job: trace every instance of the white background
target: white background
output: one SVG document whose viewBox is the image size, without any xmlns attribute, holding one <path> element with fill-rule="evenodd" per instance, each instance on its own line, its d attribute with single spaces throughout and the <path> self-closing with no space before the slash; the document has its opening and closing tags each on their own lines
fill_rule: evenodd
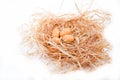
<svg viewBox="0 0 120 80">
<path fill-rule="evenodd" d="M 64 2 L 61 8 L 60 7 L 62 0 L 0 0 L 0 80 L 120 80 L 120 27 L 120 0 L 94 0 L 94 3 L 92 7 L 97 8 L 104 9 L 110 12 L 112 16 L 111 19 L 112 19 L 111 22 L 106 28 L 104 33 L 109 42 L 112 44 L 113 48 L 110 54 L 112 57 L 112 62 L 109 64 L 101 67 L 95 71 L 89 73 L 78 71 L 65 74 L 54 74 L 50 73 L 46 66 L 38 60 L 37 59 L 29 58 L 23 55 L 22 52 L 20 45 L 20 36 L 19 29 L 22 24 L 27 22 L 30 18 L 31 14 L 32 14 L 41 10 L 46 11 L 44 10 L 49 11 L 55 14 L 66 13 L 75 13 L 77 12 L 75 7 L 74 4 L 74 0 L 64 0 Z M 80 8 L 81 0 L 76 1 Z M 86 1 L 88 0 L 84 0 L 82 1 Z"/>
</svg>

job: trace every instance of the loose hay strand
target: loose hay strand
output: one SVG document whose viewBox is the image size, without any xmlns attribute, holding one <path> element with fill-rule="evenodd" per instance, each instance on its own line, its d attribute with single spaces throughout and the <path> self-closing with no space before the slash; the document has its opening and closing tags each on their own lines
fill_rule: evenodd
<svg viewBox="0 0 120 80">
<path fill-rule="evenodd" d="M 23 32 L 23 43 L 27 45 L 24 46 L 32 47 L 27 49 L 28 51 L 28 53 L 32 53 L 33 55 L 37 55 L 41 57 L 43 59 L 47 59 L 47 61 L 51 63 L 56 64 L 55 71 L 56 69 L 59 71 L 63 72 L 67 72 L 75 70 L 82 69 L 87 70 L 87 69 L 91 70 L 96 68 L 99 66 L 109 62 L 110 60 L 110 56 L 109 58 L 108 51 L 110 50 L 110 46 L 109 42 L 106 41 L 103 35 L 103 31 L 106 23 L 105 22 L 110 20 L 110 15 L 101 10 L 93 10 L 91 11 L 87 11 L 83 13 L 78 15 L 72 14 L 65 15 L 61 16 L 56 16 L 52 14 L 45 14 L 47 15 L 41 14 L 42 13 L 32 16 L 34 17 L 33 20 L 29 26 L 28 24 L 28 30 L 24 31 Z M 63 41 L 63 36 L 59 35 L 57 35 L 57 37 L 59 40 L 60 44 L 55 43 L 52 39 L 55 37 L 56 39 L 56 36 L 52 36 L 52 32 L 56 27 L 60 32 L 66 28 L 70 28 L 72 32 L 71 33 L 67 33 L 66 35 L 70 35 L 74 37 L 74 41 L 68 42 L 68 43 Z M 35 50 L 30 50 L 33 49 Z"/>
</svg>

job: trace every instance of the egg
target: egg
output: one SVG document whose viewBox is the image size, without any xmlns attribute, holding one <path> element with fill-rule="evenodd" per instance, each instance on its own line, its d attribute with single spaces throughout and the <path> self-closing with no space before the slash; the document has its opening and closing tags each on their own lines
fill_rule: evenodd
<svg viewBox="0 0 120 80">
<path fill-rule="evenodd" d="M 60 36 L 63 37 L 65 35 L 71 34 L 72 32 L 73 31 L 69 28 L 65 28 L 60 32 Z"/>
<path fill-rule="evenodd" d="M 53 29 L 52 33 L 52 37 L 54 37 L 58 38 L 60 36 L 60 32 L 58 28 L 54 28 L 56 29 Z"/>
<path fill-rule="evenodd" d="M 70 43 L 72 43 L 74 40 L 74 36 L 72 35 L 64 35 L 62 38 L 63 42 Z"/>
<path fill-rule="evenodd" d="M 53 47 L 47 47 L 47 48 L 51 53 L 52 51 L 52 53 L 57 51 L 57 49 Z"/>
<path fill-rule="evenodd" d="M 55 37 L 51 39 L 53 40 L 53 42 L 57 43 L 55 44 L 60 44 L 60 39 Z"/>
</svg>

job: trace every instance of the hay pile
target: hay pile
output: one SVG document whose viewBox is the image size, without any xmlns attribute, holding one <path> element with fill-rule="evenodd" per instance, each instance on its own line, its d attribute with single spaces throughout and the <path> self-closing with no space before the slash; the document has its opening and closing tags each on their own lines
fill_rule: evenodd
<svg viewBox="0 0 120 80">
<path fill-rule="evenodd" d="M 80 69 L 87 70 L 92 70 L 99 66 L 109 62 L 110 60 L 110 56 L 109 58 L 108 51 L 110 50 L 110 46 L 108 42 L 104 39 L 103 34 L 104 27 L 106 23 L 106 22 L 110 20 L 110 15 L 107 13 L 101 10 L 93 10 L 91 11 L 87 11 L 81 14 L 67 14 L 59 16 L 56 16 L 52 14 L 44 14 L 38 13 L 33 15 L 33 17 L 32 22 L 28 25 L 26 27 L 27 30 L 23 31 L 23 41 L 25 45 L 26 47 L 27 45 L 27 54 L 30 54 L 40 56 L 40 58 L 44 59 L 49 62 L 48 63 L 54 65 L 51 67 L 55 67 L 52 69 L 56 70 L 54 71 L 67 72 Z M 29 50 L 28 48 L 29 46 Z"/>
</svg>

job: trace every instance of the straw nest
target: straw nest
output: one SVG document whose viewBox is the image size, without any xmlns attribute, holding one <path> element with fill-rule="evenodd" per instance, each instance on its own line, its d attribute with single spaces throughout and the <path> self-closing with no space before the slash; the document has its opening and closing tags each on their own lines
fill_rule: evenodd
<svg viewBox="0 0 120 80">
<path fill-rule="evenodd" d="M 87 70 L 92 70 L 99 66 L 109 62 L 110 60 L 110 56 L 109 58 L 108 51 L 110 50 L 110 46 L 103 36 L 103 32 L 106 22 L 110 20 L 110 15 L 107 13 L 101 10 L 94 10 L 90 11 L 87 11 L 81 14 L 67 14 L 59 16 L 53 15 L 55 14 L 45 13 L 38 13 L 34 14 L 31 22 L 29 23 L 31 24 L 26 25 L 26 28 L 24 27 L 25 30 L 22 32 L 23 36 L 23 42 L 27 48 L 27 54 L 31 54 L 32 56 L 36 55 L 48 62 L 52 67 L 54 71 L 61 72 L 67 72 L 80 69 Z"/>
</svg>

